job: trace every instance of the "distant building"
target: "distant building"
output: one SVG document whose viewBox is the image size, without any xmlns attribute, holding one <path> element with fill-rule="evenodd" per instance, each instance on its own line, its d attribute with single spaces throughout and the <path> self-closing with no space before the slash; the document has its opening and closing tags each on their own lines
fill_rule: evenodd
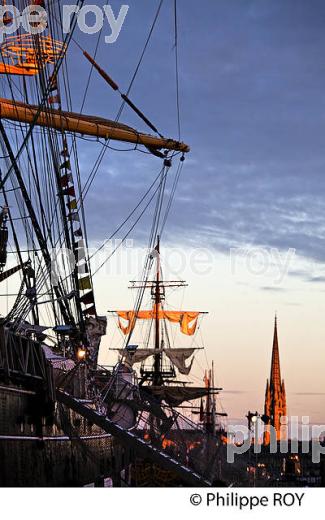
<svg viewBox="0 0 325 520">
<path fill-rule="evenodd" d="M 284 440 L 286 436 L 285 432 L 281 431 L 281 425 L 280 420 L 282 416 L 286 416 L 286 397 L 284 381 L 281 378 L 279 352 L 277 326 L 277 317 L 275 317 L 274 332 L 270 380 L 267 380 L 265 398 L 264 414 L 266 417 L 266 424 L 264 436 L 264 444 L 267 445 L 270 443 L 270 425 L 276 430 L 276 441 Z"/>
</svg>

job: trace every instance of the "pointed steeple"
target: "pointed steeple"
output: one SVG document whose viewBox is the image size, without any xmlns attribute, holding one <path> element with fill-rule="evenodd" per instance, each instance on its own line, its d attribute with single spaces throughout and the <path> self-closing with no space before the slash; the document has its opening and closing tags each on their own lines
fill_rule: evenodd
<svg viewBox="0 0 325 520">
<path fill-rule="evenodd" d="M 277 324 L 277 316 L 275 316 L 272 353 L 270 380 L 267 380 L 265 398 L 264 414 L 267 418 L 267 423 L 266 430 L 264 434 L 264 444 L 270 444 L 270 428 L 273 427 L 276 432 L 276 438 L 278 441 L 282 439 L 284 434 L 280 431 L 281 421 L 280 423 L 281 417 L 286 415 L 286 398 L 284 382 L 281 378 Z"/>
<path fill-rule="evenodd" d="M 273 341 L 272 356 L 271 368 L 270 381 L 270 386 L 276 388 L 280 388 L 281 382 L 280 364 L 279 351 L 278 341 L 277 322 L 277 317 L 275 314 L 274 329 Z"/>
</svg>

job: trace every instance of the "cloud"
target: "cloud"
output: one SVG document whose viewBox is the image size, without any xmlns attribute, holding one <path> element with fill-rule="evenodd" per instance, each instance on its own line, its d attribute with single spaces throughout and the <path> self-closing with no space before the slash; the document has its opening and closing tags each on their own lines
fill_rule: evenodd
<svg viewBox="0 0 325 520">
<path fill-rule="evenodd" d="M 284 292 L 288 290 L 286 289 L 281 287 L 267 286 L 263 286 L 265 287 L 260 287 L 261 290 L 269 292 Z"/>
<path fill-rule="evenodd" d="M 235 390 L 224 390 L 223 389 L 222 394 L 244 394 L 248 393 L 247 391 Z"/>
<path fill-rule="evenodd" d="M 182 139 L 190 144 L 191 152 L 186 160 L 164 233 L 165 242 L 204 246 L 228 254 L 229 248 L 248 244 L 276 248 L 284 252 L 293 247 L 299 256 L 318 262 L 325 261 L 325 227 L 324 223 L 325 159 L 323 148 L 323 137 L 325 133 L 325 70 L 323 63 L 325 4 L 320 0 L 315 0 L 312 7 L 301 0 L 250 1 L 248 6 L 235 0 L 208 2 L 204 7 L 194 0 L 188 0 L 182 14 L 179 38 Z M 85 202 L 89 239 L 101 241 L 110 236 L 138 203 L 161 168 L 161 160 L 135 151 L 122 152 L 107 150 Z M 169 30 L 171 13 L 166 8 L 162 14 L 130 93 L 131 98 L 167 137 L 177 137 L 173 43 L 173 33 Z M 143 48 L 144 28 L 150 26 L 155 11 L 147 2 L 130 0 L 128 18 L 116 44 L 109 49 L 101 38 L 96 59 L 126 91 L 136 63 Z M 93 72 L 83 112 L 114 118 L 120 105 L 120 98 Z M 70 68 L 70 88 L 75 93 L 73 110 L 80 110 L 85 85 L 79 79 L 88 76 L 89 64 L 81 60 L 78 49 L 73 45 L 68 56 Z M 78 140 L 82 183 L 89 177 L 102 145 Z M 154 210 L 152 204 L 132 232 L 132 238 L 146 244 Z M 146 132 L 145 124 L 126 106 L 120 120 Z M 90 53 L 96 45 L 97 37 L 77 32 L 75 36 Z M 178 163 L 175 157 L 173 171 L 169 172 L 166 193 L 168 199 Z M 137 217 L 137 212 L 119 233 L 119 239 L 132 227 Z M 116 145 L 123 149 L 133 147 Z"/>
<path fill-rule="evenodd" d="M 325 276 L 310 276 L 307 280 L 309 281 L 307 282 L 316 283 L 325 283 Z"/>
<path fill-rule="evenodd" d="M 325 392 L 295 392 L 294 395 L 305 396 L 325 396 Z"/>
</svg>

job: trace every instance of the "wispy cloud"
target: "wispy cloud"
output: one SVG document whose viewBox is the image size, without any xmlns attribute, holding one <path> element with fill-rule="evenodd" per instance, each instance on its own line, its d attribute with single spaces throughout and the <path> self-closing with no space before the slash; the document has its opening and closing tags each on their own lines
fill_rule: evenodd
<svg viewBox="0 0 325 520">
<path fill-rule="evenodd" d="M 288 290 L 282 287 L 268 286 L 263 286 L 265 287 L 260 287 L 261 290 L 268 292 L 284 292 Z"/>
<path fill-rule="evenodd" d="M 325 392 L 295 392 L 294 395 L 305 396 L 325 396 Z"/>
<path fill-rule="evenodd" d="M 247 391 L 235 390 L 224 390 L 223 389 L 222 394 L 244 394 L 248 393 Z"/>
<path fill-rule="evenodd" d="M 181 244 L 204 245 L 226 254 L 231 247 L 249 244 L 277 248 L 283 252 L 293 247 L 299 256 L 318 262 L 325 262 L 325 174 L 325 159 L 323 141 L 325 130 L 325 73 L 322 50 L 325 46 L 325 4 L 320 0 L 314 0 L 313 8 L 301 0 L 249 1 L 249 7 L 234 0 L 209 1 L 204 7 L 194 0 L 188 0 L 182 11 L 180 34 L 180 65 L 182 138 L 191 145 L 191 153 L 186 161 L 166 227 L 164 240 Z M 89 236 L 99 240 L 109 236 L 135 206 L 157 173 L 161 165 L 157 158 L 135 152 L 123 153 L 109 151 L 102 162 L 86 202 Z M 132 97 L 164 134 L 173 137 L 177 134 L 175 103 L 174 65 L 171 52 L 174 36 L 164 29 L 170 22 L 170 12 L 166 9 L 145 56 L 145 60 L 132 90 Z M 143 44 L 143 28 L 153 15 L 146 1 L 131 1 L 127 24 L 107 62 L 107 46 L 102 43 L 98 51 L 98 61 L 123 85 L 128 85 L 132 64 L 136 63 Z M 103 82 L 98 82 L 95 95 L 87 96 L 85 112 L 114 117 L 120 102 Z M 81 175 L 86 180 L 100 149 L 82 140 Z M 149 210 L 132 233 L 134 239 L 145 242 L 153 215 Z M 71 88 L 81 89 L 79 79 L 87 64 L 71 57 Z M 121 120 L 146 131 L 141 121 L 125 108 Z M 290 273 L 313 283 L 325 281 L 320 277 L 307 278 L 308 273 Z M 86 48 L 97 43 L 88 36 Z M 170 172 L 169 178 L 172 183 L 174 173 Z"/>
</svg>

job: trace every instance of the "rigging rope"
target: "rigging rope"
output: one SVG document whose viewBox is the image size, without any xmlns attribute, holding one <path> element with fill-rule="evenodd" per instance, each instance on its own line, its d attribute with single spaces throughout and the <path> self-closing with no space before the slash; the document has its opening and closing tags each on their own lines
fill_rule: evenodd
<svg viewBox="0 0 325 520">
<path fill-rule="evenodd" d="M 164 168 L 162 168 L 150 186 L 137 204 L 129 214 L 123 221 L 115 231 L 104 241 L 102 245 L 98 247 L 96 251 L 90 256 L 90 260 L 99 252 L 103 249 L 108 242 L 114 238 L 114 237 L 130 219 L 143 202 L 145 200 L 156 183 L 161 175 L 162 169 Z"/>
<path fill-rule="evenodd" d="M 56 197 L 50 196 L 50 190 L 53 195 L 53 183 L 49 191 L 46 190 L 41 193 L 40 184 L 40 175 L 38 169 L 38 157 L 36 157 L 36 151 L 34 139 L 34 124 L 32 124 L 23 137 L 23 141 L 15 158 L 17 162 L 20 161 L 26 162 L 26 158 L 19 158 L 23 151 L 26 150 L 29 165 L 24 169 L 31 172 L 29 179 L 28 191 L 34 202 L 34 208 L 37 209 L 37 203 L 39 206 L 38 211 L 40 215 L 40 222 L 45 240 L 51 242 L 53 247 L 52 235 L 55 228 L 52 226 L 55 218 L 58 231 L 60 227 L 57 210 L 57 204 L 52 204 Z M 47 165 L 41 169 L 45 172 L 45 187 L 51 184 L 51 171 L 53 171 L 53 164 L 49 162 L 49 158 L 46 153 L 49 142 L 51 147 L 51 140 L 57 150 L 57 141 L 56 136 L 52 135 L 48 132 L 44 131 L 39 134 L 44 136 L 43 143 L 43 160 L 47 162 Z M 33 92 L 38 98 L 39 109 L 44 106 L 49 106 L 48 97 L 50 86 L 46 76 L 46 69 L 42 69 L 43 73 L 39 75 L 40 82 L 43 83 L 43 96 L 40 100 L 40 89 L 36 87 Z M 29 222 L 23 222 L 27 235 L 27 240 L 31 240 L 31 249 L 36 249 L 32 230 Z M 63 47 L 59 58 L 54 67 L 54 72 L 56 74 L 64 61 L 64 57 Z M 38 269 L 42 271 L 42 275 L 38 280 L 39 285 L 47 282 L 44 267 L 40 262 Z M 14 100 L 13 86 L 21 93 L 21 90 L 16 86 L 11 77 L 7 76 L 8 83 L 12 94 Z M 47 201 L 48 209 L 52 208 L 52 216 L 48 221 L 43 205 Z M 5 176 L 1 181 L 2 186 L 10 174 L 14 163 L 12 161 Z M 33 41 L 37 57 L 38 43 L 37 36 Z M 65 38 L 65 45 L 68 47 L 72 33 Z M 25 78 L 23 78 L 25 96 L 28 96 L 26 87 Z M 17 207 L 20 212 L 24 205 L 18 203 Z M 76 21 L 76 17 L 73 18 L 72 28 L 74 29 Z M 20 128 L 23 133 L 23 125 L 17 125 L 16 128 Z M 16 137 L 17 146 L 18 148 L 18 135 Z M 31 146 L 31 155 L 28 147 Z M 22 194 L 17 193 L 20 199 Z M 83 0 L 78 3 L 83 5 Z M 18 189 L 15 185 L 13 189 Z M 35 191 L 35 196 L 32 192 Z"/>
<path fill-rule="evenodd" d="M 110 254 L 100 266 L 94 271 L 94 275 L 98 273 L 99 271 L 115 253 L 122 245 L 126 240 L 135 227 L 138 223 L 150 205 L 158 191 L 161 189 L 161 184 L 164 180 L 166 176 L 165 172 L 163 178 L 160 183 L 154 191 L 152 195 L 142 211 L 136 220 L 128 231 L 124 236 L 123 238 Z M 161 172 L 164 172 L 164 168 L 163 168 L 160 173 L 160 177 L 161 176 Z"/>
<path fill-rule="evenodd" d="M 159 4 L 146 41 L 138 62 L 135 70 L 132 77 L 127 90 L 127 96 L 130 94 L 131 90 L 140 68 L 146 51 L 152 36 L 155 27 L 163 4 L 164 0 L 160 0 Z M 88 177 L 82 191 L 83 198 L 84 200 L 91 186 L 106 152 L 108 149 L 103 147 Z M 125 101 L 123 100 L 114 121 L 118 122 L 122 114 L 125 105 Z M 108 139 L 108 144 L 110 141 Z"/>
<path fill-rule="evenodd" d="M 176 86 L 176 98 L 177 114 L 178 136 L 178 140 L 181 141 L 181 132 L 180 109 L 180 104 L 179 81 L 179 68 L 178 35 L 178 25 L 177 4 L 177 0 L 174 0 L 174 25 L 175 41 L 174 45 L 175 51 L 175 64 Z"/>
</svg>

